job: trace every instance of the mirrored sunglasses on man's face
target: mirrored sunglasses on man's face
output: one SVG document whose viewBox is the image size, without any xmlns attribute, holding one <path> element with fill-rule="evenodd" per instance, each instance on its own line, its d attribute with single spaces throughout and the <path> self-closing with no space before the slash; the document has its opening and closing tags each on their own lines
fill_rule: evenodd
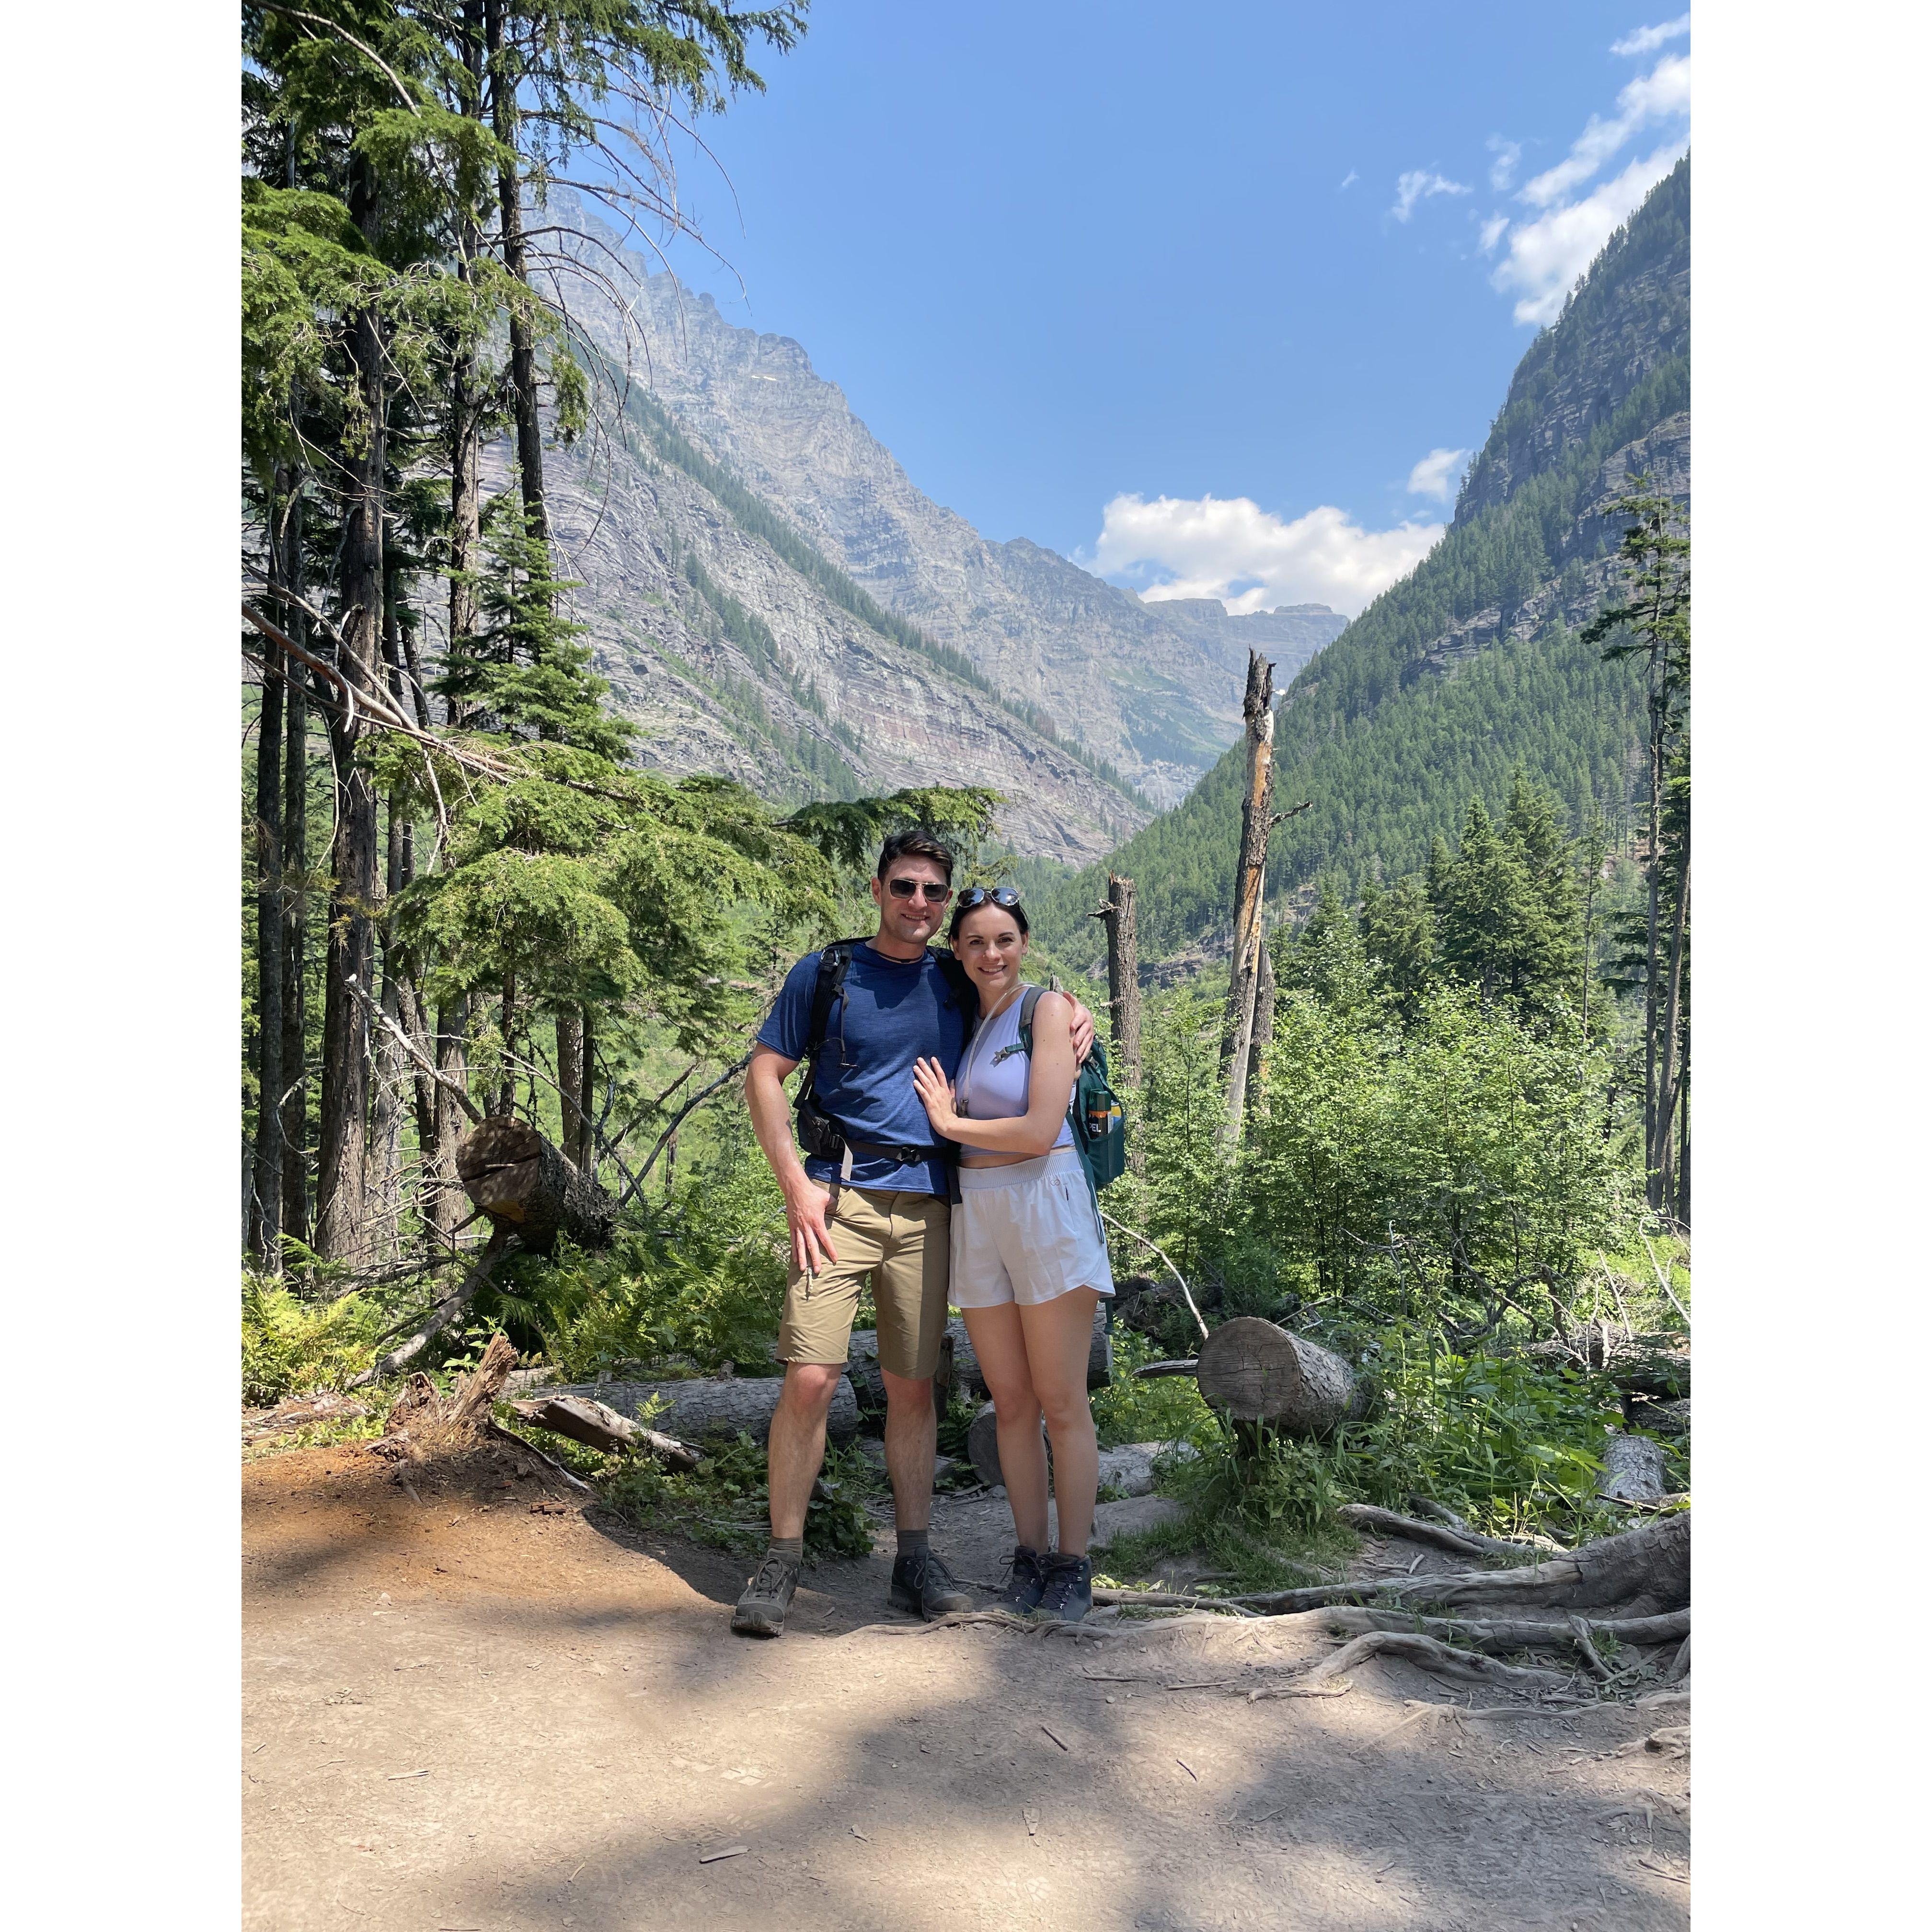
<svg viewBox="0 0 1932 1932">
<path fill-rule="evenodd" d="M 1018 907 L 1021 896 L 1016 890 L 1010 886 L 992 888 L 975 886 L 962 893 L 959 901 L 958 910 L 962 914 L 988 904 L 1003 909 L 1010 909 Z"/>
<path fill-rule="evenodd" d="M 899 899 L 909 901 L 916 895 L 926 904 L 944 904 L 952 895 L 950 886 L 913 880 L 902 877 L 896 877 L 887 881 L 887 889 L 891 896 Z"/>
</svg>

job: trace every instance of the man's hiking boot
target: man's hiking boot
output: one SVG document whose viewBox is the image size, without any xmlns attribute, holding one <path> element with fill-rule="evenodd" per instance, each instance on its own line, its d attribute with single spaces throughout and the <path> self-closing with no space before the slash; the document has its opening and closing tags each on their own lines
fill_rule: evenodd
<svg viewBox="0 0 1932 1932">
<path fill-rule="evenodd" d="M 1043 1558 L 1044 1586 L 1034 1616 L 1038 1619 L 1072 1623 L 1082 1621 L 1092 1609 L 1091 1566 L 1088 1558 L 1056 1552 Z"/>
<path fill-rule="evenodd" d="M 892 1574 L 888 1601 L 893 1608 L 910 1612 L 927 1619 L 974 1608 L 974 1598 L 954 1579 L 942 1559 L 928 1548 L 907 1552 L 896 1558 Z"/>
<path fill-rule="evenodd" d="M 758 1636 L 775 1637 L 782 1634 L 785 1617 L 796 1590 L 800 1573 L 800 1566 L 778 1553 L 768 1552 L 737 1601 L 730 1628 L 735 1632 Z"/>
<path fill-rule="evenodd" d="M 1046 1579 L 1040 1554 L 1028 1545 L 1017 1545 L 1011 1559 L 1008 1582 L 996 1601 L 995 1608 L 1023 1618 L 1030 1615 L 1040 1603 Z"/>
</svg>

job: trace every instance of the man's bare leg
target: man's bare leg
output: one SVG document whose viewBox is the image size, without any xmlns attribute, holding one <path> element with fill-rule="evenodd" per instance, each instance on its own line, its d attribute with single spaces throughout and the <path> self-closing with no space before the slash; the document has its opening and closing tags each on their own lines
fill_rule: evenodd
<svg viewBox="0 0 1932 1932">
<path fill-rule="evenodd" d="M 772 1534 L 775 1540 L 802 1538 L 812 1488 L 824 1462 L 828 1413 L 844 1366 L 794 1362 L 788 1366 L 782 1395 L 772 1418 L 768 1446 L 768 1475 Z M 926 1488 L 929 1497 L 932 1454 L 928 1448 L 926 1465 Z"/>
</svg>

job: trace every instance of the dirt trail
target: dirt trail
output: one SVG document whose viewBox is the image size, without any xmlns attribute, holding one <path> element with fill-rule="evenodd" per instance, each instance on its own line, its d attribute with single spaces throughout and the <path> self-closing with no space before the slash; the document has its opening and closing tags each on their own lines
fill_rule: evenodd
<svg viewBox="0 0 1932 1932">
<path fill-rule="evenodd" d="M 726 1619 L 748 1565 L 720 1553 L 636 1536 L 610 1519 L 464 1471 L 411 1471 L 412 1496 L 362 1448 L 295 1450 L 244 1468 L 244 1919 L 251 1932 L 308 1932 L 380 1924 L 388 1932 L 849 1928 L 1297 1928 L 1297 1932 L 1677 1931 L 1688 1924 L 1688 1762 L 1645 1748 L 1646 1733 L 1687 1720 L 1683 1706 L 1463 1722 L 1404 1702 L 1448 1702 L 1444 1686 L 1402 1666 L 1372 1662 L 1346 1696 L 1246 1702 L 1276 1664 L 1327 1649 L 1318 1633 L 1235 1622 L 1073 1642 L 975 1626 L 929 1630 L 885 1610 L 888 1558 L 808 1568 L 788 1634 L 775 1643 L 732 1637 Z M 940 1501 L 934 1540 L 974 1575 L 992 1576 L 1004 1506 Z"/>
</svg>

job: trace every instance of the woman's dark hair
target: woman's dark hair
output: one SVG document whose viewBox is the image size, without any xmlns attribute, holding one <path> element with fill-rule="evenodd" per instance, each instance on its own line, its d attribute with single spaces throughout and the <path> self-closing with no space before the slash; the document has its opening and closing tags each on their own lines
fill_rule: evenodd
<svg viewBox="0 0 1932 1932">
<path fill-rule="evenodd" d="M 894 833 L 884 841 L 875 870 L 875 876 L 883 881 L 891 864 L 901 859 L 908 857 L 930 860 L 943 868 L 947 884 L 950 884 L 956 860 L 952 850 L 929 830 L 916 828 Z"/>
<path fill-rule="evenodd" d="M 956 939 L 964 918 L 990 905 L 1010 913 L 1022 935 L 1030 935 L 1030 922 L 1016 890 L 1009 886 L 992 888 L 980 886 L 968 889 L 956 901 L 948 929 L 949 942 Z"/>
</svg>

